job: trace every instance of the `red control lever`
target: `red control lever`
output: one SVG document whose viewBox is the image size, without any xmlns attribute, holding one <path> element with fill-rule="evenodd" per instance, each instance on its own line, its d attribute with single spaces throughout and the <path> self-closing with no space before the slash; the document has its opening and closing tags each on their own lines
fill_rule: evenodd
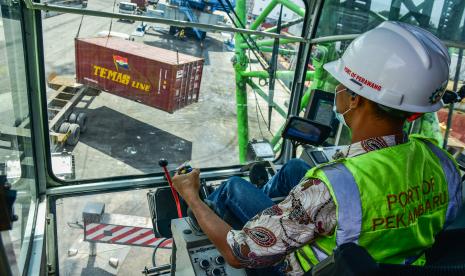
<svg viewBox="0 0 465 276">
<path fill-rule="evenodd" d="M 163 158 L 159 160 L 159 164 L 163 169 L 166 177 L 171 189 L 172 194 L 176 204 L 177 209 L 178 217 L 181 218 L 183 217 L 181 209 L 180 201 L 178 195 L 177 191 L 175 190 L 173 185 L 172 182 L 171 177 L 167 168 L 168 162 L 166 159 Z"/>
</svg>

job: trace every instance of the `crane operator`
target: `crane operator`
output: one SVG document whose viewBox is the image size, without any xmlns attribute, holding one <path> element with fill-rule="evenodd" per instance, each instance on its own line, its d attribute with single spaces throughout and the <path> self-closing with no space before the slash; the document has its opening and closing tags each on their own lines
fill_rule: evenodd
<svg viewBox="0 0 465 276">
<path fill-rule="evenodd" d="M 192 210 L 200 226 L 230 265 L 237 267 L 273 269 L 274 275 L 302 275 L 331 254 L 336 247 L 345 243 L 353 242 L 365 248 L 376 261 L 385 263 L 423 265 L 425 261 L 424 251 L 433 245 L 435 235 L 454 220 L 462 203 L 459 169 L 453 158 L 428 138 L 416 135 L 405 136 L 402 131 L 405 120 L 417 117 L 426 112 L 435 112 L 443 106 L 442 99 L 448 79 L 450 59 L 447 49 L 438 38 L 423 29 L 403 23 L 387 21 L 361 35 L 350 44 L 341 58 L 323 66 L 339 83 L 335 90 L 335 116 L 352 130 L 352 143 L 343 157 L 323 165 L 311 168 L 301 160 L 290 160 L 261 190 L 239 177 L 230 178 L 207 198 L 212 204 L 212 209 L 199 198 L 199 170 L 195 169 L 190 174 L 174 176 L 174 186 Z M 270 197 L 287 196 L 280 204 L 274 204 Z M 226 224 L 225 219 L 236 223 Z"/>
</svg>

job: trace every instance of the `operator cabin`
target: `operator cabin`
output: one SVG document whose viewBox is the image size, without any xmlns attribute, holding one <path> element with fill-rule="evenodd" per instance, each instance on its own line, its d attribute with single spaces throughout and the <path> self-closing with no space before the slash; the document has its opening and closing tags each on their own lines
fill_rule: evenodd
<svg viewBox="0 0 465 276">
<path fill-rule="evenodd" d="M 424 251 L 433 245 L 436 235 L 454 220 L 462 203 L 459 171 L 455 160 L 431 139 L 417 135 L 406 136 L 403 131 L 405 121 L 427 112 L 434 112 L 443 106 L 441 99 L 448 81 L 450 60 L 447 49 L 440 40 L 426 30 L 407 24 L 387 21 L 360 36 L 351 43 L 341 58 L 323 66 L 339 83 L 335 89 L 334 111 L 340 122 L 348 126 L 352 132 L 352 143 L 345 154 L 335 161 L 312 168 L 300 160 L 291 160 L 260 190 L 241 178 L 234 177 L 225 182 L 204 201 L 199 198 L 199 170 L 175 176 L 173 180 L 174 186 L 190 207 L 200 226 L 230 265 L 276 275 L 302 275 L 332 254 L 333 250 L 344 244 L 353 243 L 363 246 L 378 263 L 425 265 Z M 287 196 L 281 203 L 275 205 L 271 198 L 277 196 Z"/>
</svg>

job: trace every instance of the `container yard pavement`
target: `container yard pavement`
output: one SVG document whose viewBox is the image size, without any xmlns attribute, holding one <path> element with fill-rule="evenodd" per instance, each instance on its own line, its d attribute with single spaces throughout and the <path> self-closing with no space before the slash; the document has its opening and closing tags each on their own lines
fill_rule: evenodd
<svg viewBox="0 0 465 276">
<path fill-rule="evenodd" d="M 234 72 L 231 60 L 233 53 L 224 49 L 221 33 L 209 33 L 202 48 L 199 42 L 193 39 L 181 40 L 168 35 L 168 26 L 155 25 L 144 37 L 135 37 L 136 41 L 165 49 L 174 50 L 205 59 L 199 101 L 177 111 L 172 114 L 105 92 L 93 97 L 85 96 L 78 108 L 89 114 L 88 129 L 75 147 L 66 149 L 72 152 L 76 160 L 76 179 L 87 179 L 148 173 L 158 171 L 158 158 L 163 157 L 178 164 L 187 160 L 193 160 L 193 165 L 201 167 L 223 166 L 238 164 L 237 131 Z M 65 198 L 57 202 L 57 226 L 60 275 L 137 275 L 146 266 L 150 266 L 152 249 L 146 248 L 105 245 L 97 246 L 97 257 L 89 257 L 87 243 L 82 241 L 84 231 L 78 226 L 82 219 L 82 210 L 88 201 L 107 203 L 105 212 L 149 217 L 145 191 L 132 191 L 130 192 L 94 195 L 81 198 Z M 75 48 L 74 41 L 82 17 L 78 15 L 59 15 L 43 19 L 45 63 L 46 74 L 68 75 L 75 76 Z M 78 37 L 93 37 L 98 33 L 109 29 L 111 19 L 84 16 Z M 261 138 L 257 120 L 254 93 L 249 93 L 249 138 Z M 112 31 L 131 34 L 140 22 L 130 23 L 113 20 Z M 89 1 L 88 9 L 107 11 L 112 11 L 113 0 Z M 282 106 L 289 95 L 277 84 L 274 100 Z M 274 111 L 271 130 L 276 131 L 281 126 L 283 119 Z M 120 260 L 117 269 L 108 265 L 109 257 L 116 257 Z M 259 103 L 266 117 L 266 102 L 260 99 Z M 265 136 L 269 139 L 265 124 L 261 121 L 261 127 Z M 78 254 L 74 256 L 68 254 L 68 249 L 78 249 Z"/>
</svg>

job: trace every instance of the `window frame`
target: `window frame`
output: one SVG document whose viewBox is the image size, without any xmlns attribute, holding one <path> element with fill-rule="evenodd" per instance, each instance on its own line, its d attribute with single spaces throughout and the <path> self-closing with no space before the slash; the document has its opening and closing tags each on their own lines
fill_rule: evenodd
<svg viewBox="0 0 465 276">
<path fill-rule="evenodd" d="M 55 195 L 84 192 L 88 189 L 93 189 L 94 191 L 105 190 L 115 190 L 129 186 L 133 188 L 138 188 L 145 187 L 163 182 L 163 172 L 135 175 L 129 175 L 109 177 L 104 177 L 96 179 L 88 179 L 65 181 L 55 176 L 52 170 L 50 146 L 50 139 L 48 130 L 46 89 L 44 63 L 44 55 L 43 40 L 40 15 L 34 25 L 37 39 L 36 43 L 38 47 L 37 54 L 39 63 L 35 66 L 40 77 L 36 82 L 40 97 L 34 98 L 38 102 L 35 106 L 36 110 L 40 112 L 42 120 L 37 125 L 37 129 L 41 130 L 40 144 L 42 148 L 38 155 L 45 160 L 39 169 L 39 174 L 45 171 L 47 175 L 40 175 L 46 179 L 46 193 Z M 315 0 L 308 0 L 304 1 L 305 7 L 307 11 L 304 20 L 304 25 L 301 37 L 281 35 L 252 30 L 211 25 L 211 26 L 198 23 L 185 22 L 134 15 L 129 15 L 65 7 L 53 5 L 43 4 L 38 0 L 24 0 L 26 9 L 38 14 L 43 10 L 53 11 L 93 16 L 98 16 L 109 17 L 119 19 L 142 20 L 146 22 L 158 23 L 189 27 L 200 26 L 205 29 L 218 30 L 227 30 L 234 33 L 239 32 L 249 34 L 256 34 L 269 37 L 292 38 L 300 41 L 299 53 L 299 57 L 309 56 L 302 50 L 310 39 L 308 31 L 306 31 L 311 24 L 311 7 L 315 7 Z M 239 172 L 241 164 L 227 167 L 213 167 L 206 169 L 202 171 L 217 171 L 227 169 L 232 169 Z M 280 153 L 276 158 L 276 162 L 283 162 L 290 159 L 285 156 L 287 142 L 285 141 L 284 146 Z M 303 86 L 296 86 L 297 73 L 295 74 L 292 88 L 291 99 L 294 92 L 295 87 L 303 90 Z M 323 0 L 317 0 L 316 3 L 323 3 Z M 295 113 L 288 110 L 288 115 Z M 307 48 L 307 52 L 312 48 Z M 298 92 L 299 96 L 302 91 Z"/>
<path fill-rule="evenodd" d="M 34 38 L 33 32 L 27 32 L 24 30 L 30 30 L 30 24 L 33 20 L 26 10 L 22 1 L 11 1 L 3 5 L 10 13 L 12 9 L 17 16 L 7 17 L 2 17 L 19 23 L 20 33 L 11 36 L 5 35 L 5 44 L 10 39 L 21 38 L 20 42 L 14 42 L 22 51 L 22 62 L 24 66 L 24 75 L 26 84 L 25 89 L 22 93 L 26 93 L 27 107 L 27 120 L 29 120 L 30 144 L 25 147 L 31 149 L 27 151 L 27 157 L 31 157 L 34 165 L 30 172 L 34 183 L 30 188 L 30 200 L 27 218 L 22 238 L 22 242 L 19 255 L 16 260 L 19 275 L 30 275 L 31 268 L 41 268 L 43 264 L 36 266 L 31 260 L 33 256 L 42 259 L 42 250 L 44 243 L 44 236 L 37 237 L 37 232 L 41 229 L 40 224 L 45 222 L 45 217 L 42 218 L 38 215 L 40 203 L 42 206 L 42 210 L 45 211 L 45 205 L 43 205 L 40 196 L 45 194 L 45 179 L 40 180 L 38 166 L 41 162 L 37 159 L 38 145 L 41 145 L 41 141 L 36 134 L 38 133 L 35 121 L 34 111 L 33 74 L 30 73 L 35 69 L 33 60 L 34 54 L 30 52 L 30 45 Z M 22 138 L 18 136 L 18 145 L 25 142 Z M 20 181 L 24 178 L 22 174 Z"/>
</svg>

